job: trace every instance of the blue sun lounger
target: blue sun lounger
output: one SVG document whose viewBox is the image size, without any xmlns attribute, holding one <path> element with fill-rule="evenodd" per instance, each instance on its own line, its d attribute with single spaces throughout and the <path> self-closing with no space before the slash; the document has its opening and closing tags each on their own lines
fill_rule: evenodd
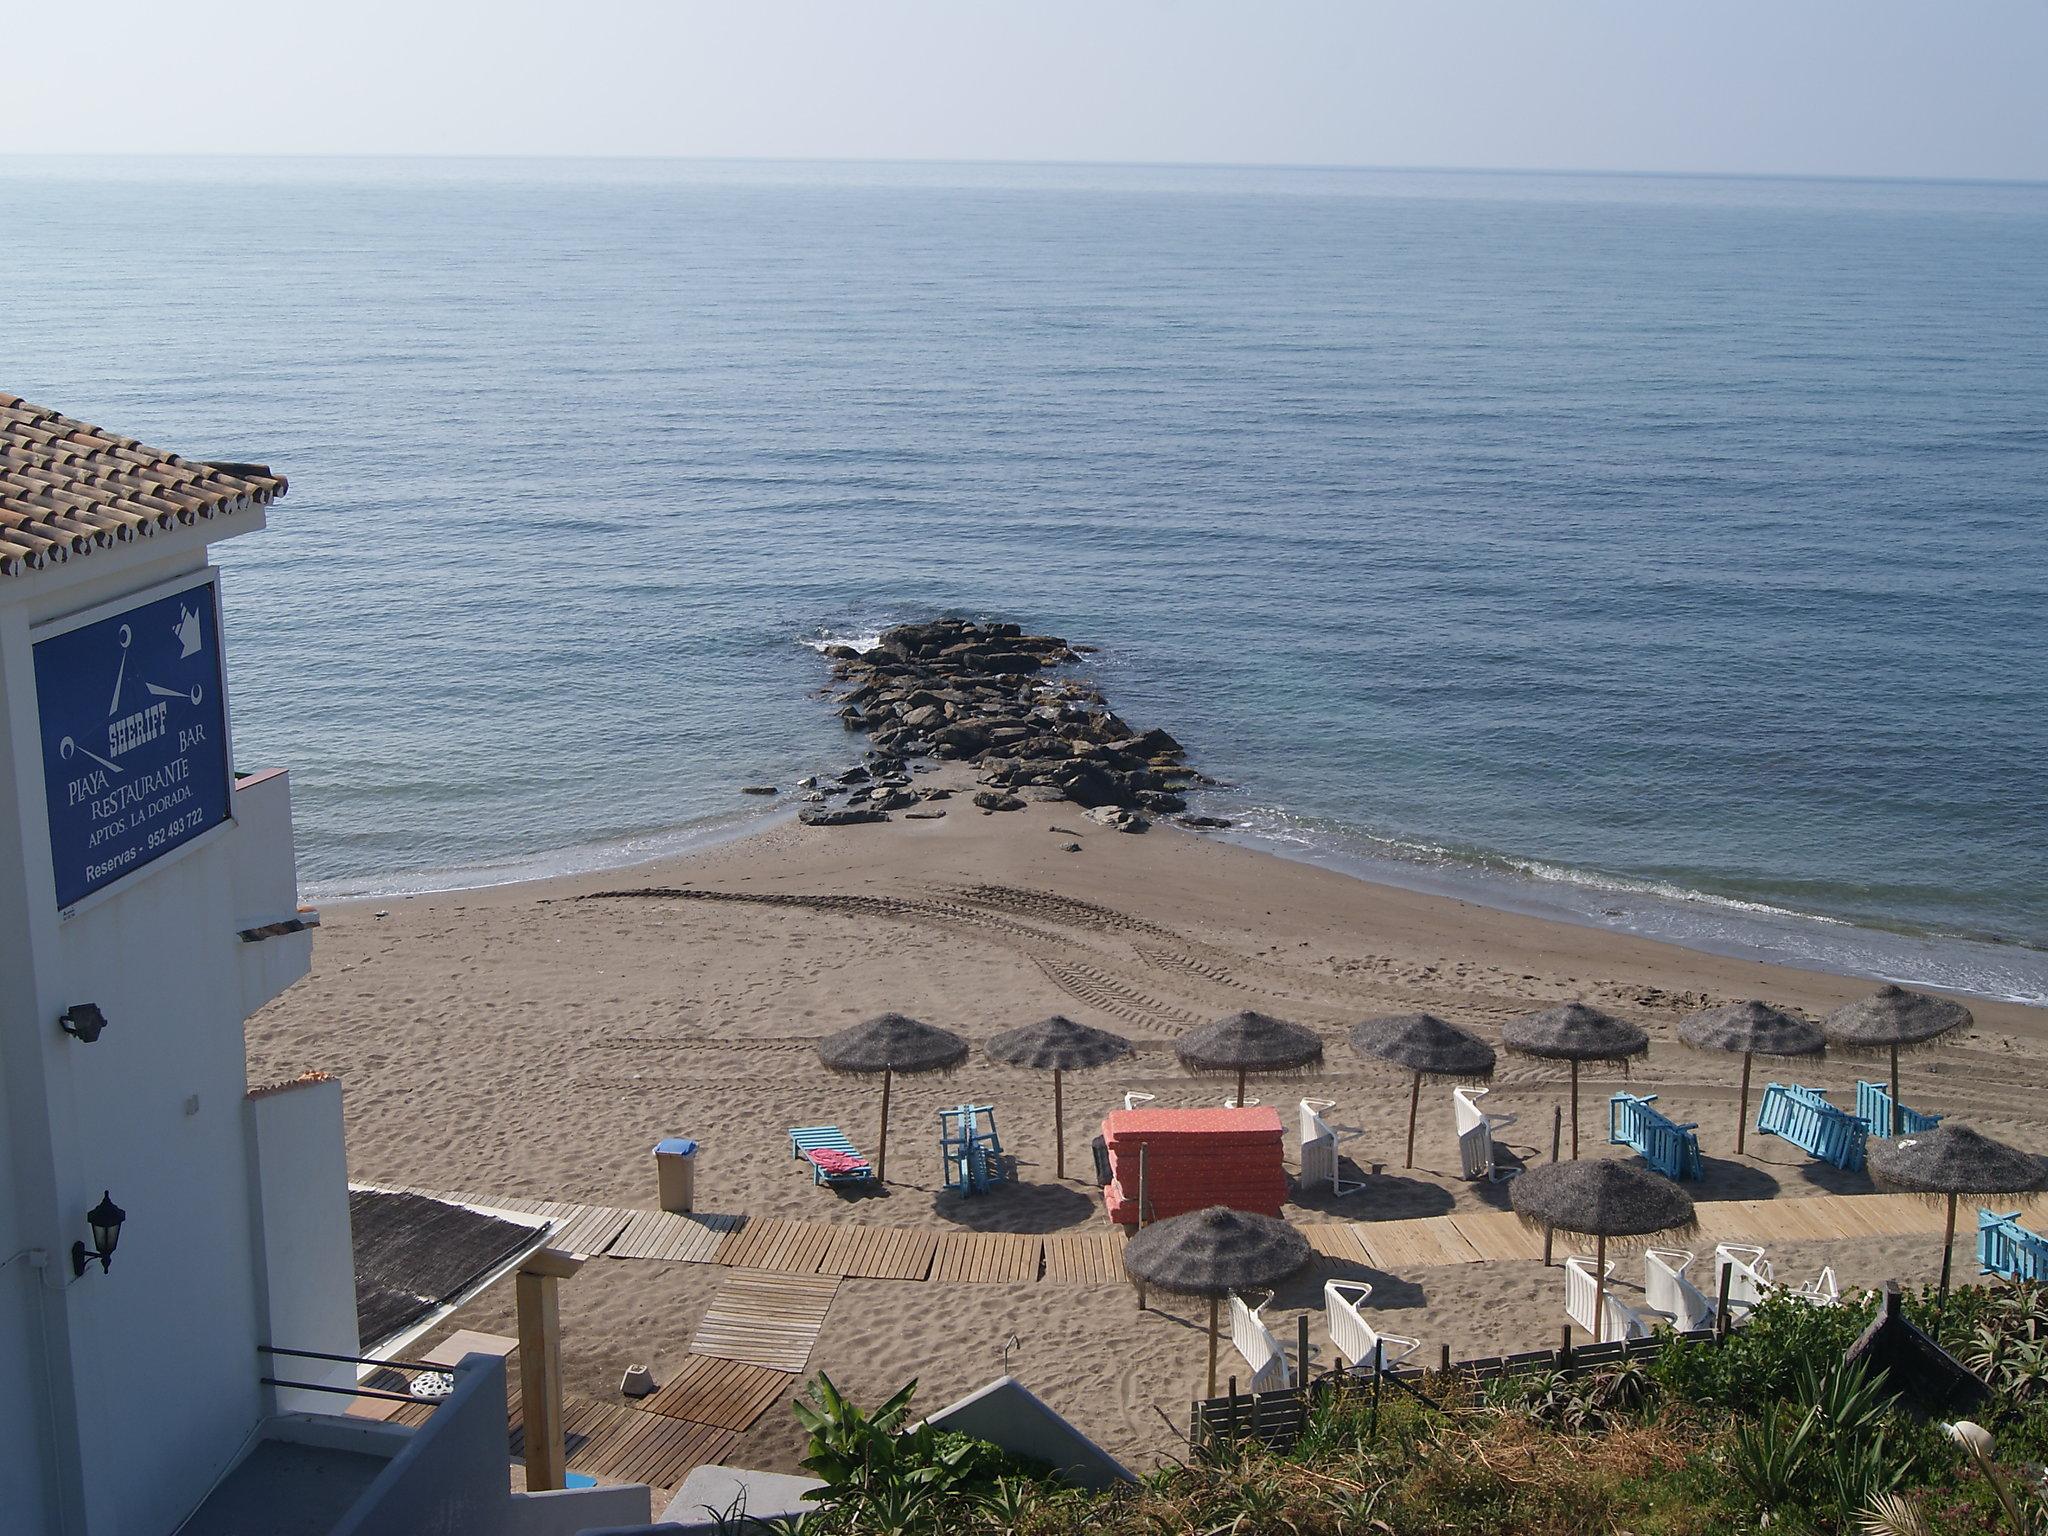
<svg viewBox="0 0 2048 1536">
<path fill-rule="evenodd" d="M 1758 1110 L 1757 1129 L 1760 1133 L 1780 1136 L 1817 1159 L 1851 1172 L 1863 1169 L 1867 1131 L 1862 1119 L 1833 1105 L 1819 1091 L 1801 1085 L 1769 1084 Z"/>
<path fill-rule="evenodd" d="M 2035 1282 L 2048 1281 L 2048 1240 L 2020 1225 L 2018 1211 L 2003 1215 L 1979 1209 L 1978 1258 L 1981 1272 L 2012 1280 Z"/>
<path fill-rule="evenodd" d="M 793 1158 L 806 1161 L 813 1173 L 815 1184 L 847 1185 L 871 1181 L 874 1177 L 873 1170 L 840 1128 L 835 1125 L 792 1128 L 788 1131 Z M 805 1158 L 805 1154 L 814 1150 L 830 1150 L 862 1159 L 862 1167 L 842 1172 L 830 1172 Z"/>
<path fill-rule="evenodd" d="M 1657 1095 L 1637 1096 L 1622 1092 L 1610 1098 L 1609 1143 L 1630 1145 L 1654 1170 L 1674 1180 L 1703 1178 L 1703 1163 L 1695 1132 L 1697 1123 L 1677 1124 L 1652 1107 Z"/>
<path fill-rule="evenodd" d="M 1857 1115 L 1864 1123 L 1868 1135 L 1887 1139 L 1893 1135 L 1891 1125 L 1892 1101 L 1887 1084 L 1859 1081 L 1857 1087 Z M 1942 1116 L 1926 1114 L 1900 1105 L 1900 1135 L 1919 1135 L 1939 1126 Z"/>
</svg>

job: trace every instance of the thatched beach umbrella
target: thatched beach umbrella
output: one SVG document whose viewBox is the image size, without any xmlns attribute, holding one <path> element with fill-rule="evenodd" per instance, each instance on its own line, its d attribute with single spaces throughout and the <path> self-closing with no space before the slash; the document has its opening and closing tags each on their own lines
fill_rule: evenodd
<svg viewBox="0 0 2048 1536">
<path fill-rule="evenodd" d="M 1412 1073 L 1405 1167 L 1413 1168 L 1413 1153 L 1420 1088 L 1424 1077 L 1481 1080 L 1492 1077 L 1496 1061 L 1495 1050 L 1477 1035 L 1427 1013 L 1371 1018 L 1355 1026 L 1348 1037 L 1354 1050 L 1404 1067 Z"/>
<path fill-rule="evenodd" d="M 988 1042 L 987 1051 L 996 1060 L 1012 1066 L 1053 1071 L 1057 1177 L 1064 1178 L 1064 1148 L 1062 1074 L 1067 1071 L 1097 1068 L 1132 1054 L 1132 1043 L 1121 1036 L 1056 1015 L 1030 1025 L 999 1033 Z"/>
<path fill-rule="evenodd" d="M 1640 1027 L 1582 1002 L 1576 1001 L 1509 1021 L 1501 1031 L 1505 1049 L 1536 1057 L 1569 1061 L 1571 1074 L 1572 1157 L 1579 1157 L 1579 1070 L 1583 1061 L 1611 1061 L 1621 1063 L 1648 1051 L 1648 1036 Z"/>
<path fill-rule="evenodd" d="M 1890 1133 L 1896 1137 L 1902 1128 L 1898 1060 L 1900 1048 L 1922 1045 L 1972 1023 L 1972 1013 L 1959 1003 L 1914 992 L 1888 983 L 1870 997 L 1832 1013 L 1820 1021 L 1828 1042 L 1853 1050 L 1888 1052 L 1890 1070 L 1889 1087 L 1893 1107 Z"/>
<path fill-rule="evenodd" d="M 1320 1038 L 1307 1028 L 1252 1011 L 1242 1011 L 1190 1032 L 1176 1043 L 1176 1053 L 1185 1069 L 1205 1073 L 1235 1073 L 1237 1081 L 1236 1103 L 1244 1104 L 1247 1074 L 1286 1072 L 1320 1064 L 1324 1050 Z"/>
<path fill-rule="evenodd" d="M 1894 1140 L 1874 1139 L 1868 1143 L 1867 1163 L 1874 1180 L 1894 1190 L 1946 1197 L 1947 1216 L 1939 1294 L 1945 1299 L 1949 1286 L 1958 1198 L 2033 1192 L 2048 1188 L 2048 1161 L 1987 1137 L 1967 1126 L 1944 1124 L 1933 1130 Z"/>
<path fill-rule="evenodd" d="M 895 1013 L 884 1013 L 819 1041 L 817 1050 L 821 1062 L 832 1071 L 861 1075 L 882 1074 L 883 1082 L 876 1167 L 876 1182 L 886 1182 L 886 1158 L 890 1092 L 893 1075 L 951 1070 L 966 1059 L 970 1044 L 959 1035 Z"/>
<path fill-rule="evenodd" d="M 1819 1025 L 1759 1001 L 1752 1000 L 1689 1014 L 1677 1026 L 1681 1042 L 1696 1049 L 1738 1052 L 1743 1056 L 1736 1144 L 1738 1155 L 1744 1150 L 1753 1055 L 1796 1057 L 1822 1054 L 1827 1041 Z"/>
<path fill-rule="evenodd" d="M 1689 1228 L 1695 1221 L 1694 1201 L 1677 1184 L 1634 1162 L 1609 1157 L 1585 1161 L 1557 1162 L 1526 1169 L 1510 1186 L 1512 1207 L 1528 1223 L 1596 1238 L 1594 1327 L 1596 1344 L 1604 1316 L 1605 1257 L 1609 1239 L 1628 1239 Z"/>
<path fill-rule="evenodd" d="M 1226 1296 L 1245 1289 L 1271 1286 L 1300 1270 L 1312 1256 L 1306 1239 L 1285 1221 L 1217 1205 L 1167 1219 L 1138 1230 L 1130 1239 L 1123 1256 L 1127 1273 L 1142 1284 L 1174 1293 L 1206 1297 L 1209 1301 L 1207 1397 L 1215 1397 L 1219 1302 Z"/>
</svg>

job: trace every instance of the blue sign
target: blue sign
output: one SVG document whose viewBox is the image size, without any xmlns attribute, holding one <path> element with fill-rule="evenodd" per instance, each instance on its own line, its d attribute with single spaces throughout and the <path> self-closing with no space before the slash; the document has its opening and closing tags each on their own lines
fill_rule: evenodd
<svg viewBox="0 0 2048 1536">
<path fill-rule="evenodd" d="M 123 611 L 35 641 L 34 659 L 49 826 L 58 907 L 64 908 L 230 819 L 232 786 L 215 588 L 210 578 Z"/>
</svg>

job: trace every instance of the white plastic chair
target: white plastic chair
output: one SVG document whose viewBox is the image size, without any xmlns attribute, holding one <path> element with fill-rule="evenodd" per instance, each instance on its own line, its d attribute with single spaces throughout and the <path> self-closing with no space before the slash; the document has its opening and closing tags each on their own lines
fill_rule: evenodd
<svg viewBox="0 0 2048 1536">
<path fill-rule="evenodd" d="M 1125 1110 L 1133 1110 L 1141 1104 L 1148 1104 L 1154 1102 L 1157 1096 L 1151 1093 L 1137 1092 L 1127 1092 L 1123 1099 L 1123 1106 Z"/>
<path fill-rule="evenodd" d="M 1674 1327 L 1682 1332 L 1708 1328 L 1714 1321 L 1715 1300 L 1703 1294 L 1689 1277 L 1688 1271 L 1696 1256 L 1693 1252 L 1651 1248 L 1645 1252 L 1645 1292 L 1648 1309 L 1671 1318 Z"/>
<path fill-rule="evenodd" d="M 1567 1294 L 1566 1309 L 1568 1316 L 1597 1343 L 1646 1338 L 1652 1331 L 1650 1322 L 1604 1286 L 1596 1286 L 1593 1261 L 1582 1257 L 1572 1257 L 1565 1260 Z M 1595 1294 L 1602 1297 L 1600 1327 L 1594 1327 Z M 1607 1263 L 1605 1279 L 1611 1280 L 1614 1264 Z"/>
<path fill-rule="evenodd" d="M 1353 1367 L 1365 1362 L 1375 1373 L 1405 1360 L 1421 1348 L 1420 1339 L 1379 1333 L 1365 1318 L 1361 1310 L 1374 1290 L 1368 1282 L 1326 1281 L 1324 1294 L 1328 1326 L 1333 1346 Z"/>
<path fill-rule="evenodd" d="M 1824 1266 L 1814 1280 L 1798 1285 L 1779 1282 L 1762 1246 L 1721 1243 L 1716 1250 L 1716 1285 L 1718 1290 L 1722 1269 L 1729 1269 L 1728 1293 L 1730 1313 L 1739 1319 L 1768 1296 L 1778 1294 L 1815 1305 L 1832 1306 L 1840 1301 L 1838 1280 L 1832 1266 Z"/>
<path fill-rule="evenodd" d="M 1238 1294 L 1229 1297 L 1232 1343 L 1251 1370 L 1249 1390 L 1256 1393 L 1294 1386 L 1294 1377 L 1284 1351 L 1262 1316 L 1264 1306 L 1270 1302 L 1272 1293 L 1267 1291 L 1256 1306 L 1250 1305 Z"/>
<path fill-rule="evenodd" d="M 1461 1164 L 1464 1177 L 1471 1180 L 1483 1178 L 1496 1182 L 1513 1177 L 1519 1170 L 1500 1171 L 1496 1166 L 1493 1141 L 1494 1133 L 1514 1123 L 1517 1116 L 1492 1114 L 1483 1110 L 1477 1101 L 1488 1093 L 1489 1089 L 1460 1087 L 1452 1089 Z"/>
<path fill-rule="evenodd" d="M 1364 1181 L 1342 1179 L 1339 1137 L 1358 1134 L 1357 1127 L 1333 1127 L 1322 1118 L 1321 1111 L 1334 1107 L 1334 1101 L 1305 1098 L 1299 1101 L 1299 1120 L 1301 1183 L 1305 1188 L 1327 1183 L 1334 1195 L 1341 1197 L 1365 1188 Z"/>
</svg>

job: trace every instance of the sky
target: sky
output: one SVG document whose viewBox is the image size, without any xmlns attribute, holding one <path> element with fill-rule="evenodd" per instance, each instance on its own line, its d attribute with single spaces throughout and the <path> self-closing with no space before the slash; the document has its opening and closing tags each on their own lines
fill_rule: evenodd
<svg viewBox="0 0 2048 1536">
<path fill-rule="evenodd" d="M 314 4 L 306 0 L 94 0 L 85 35 L 68 23 L 16 58 L 0 88 L 11 154 L 521 155 L 1350 165 L 2048 180 L 2048 0 L 1347 0 L 587 0 Z"/>
</svg>

